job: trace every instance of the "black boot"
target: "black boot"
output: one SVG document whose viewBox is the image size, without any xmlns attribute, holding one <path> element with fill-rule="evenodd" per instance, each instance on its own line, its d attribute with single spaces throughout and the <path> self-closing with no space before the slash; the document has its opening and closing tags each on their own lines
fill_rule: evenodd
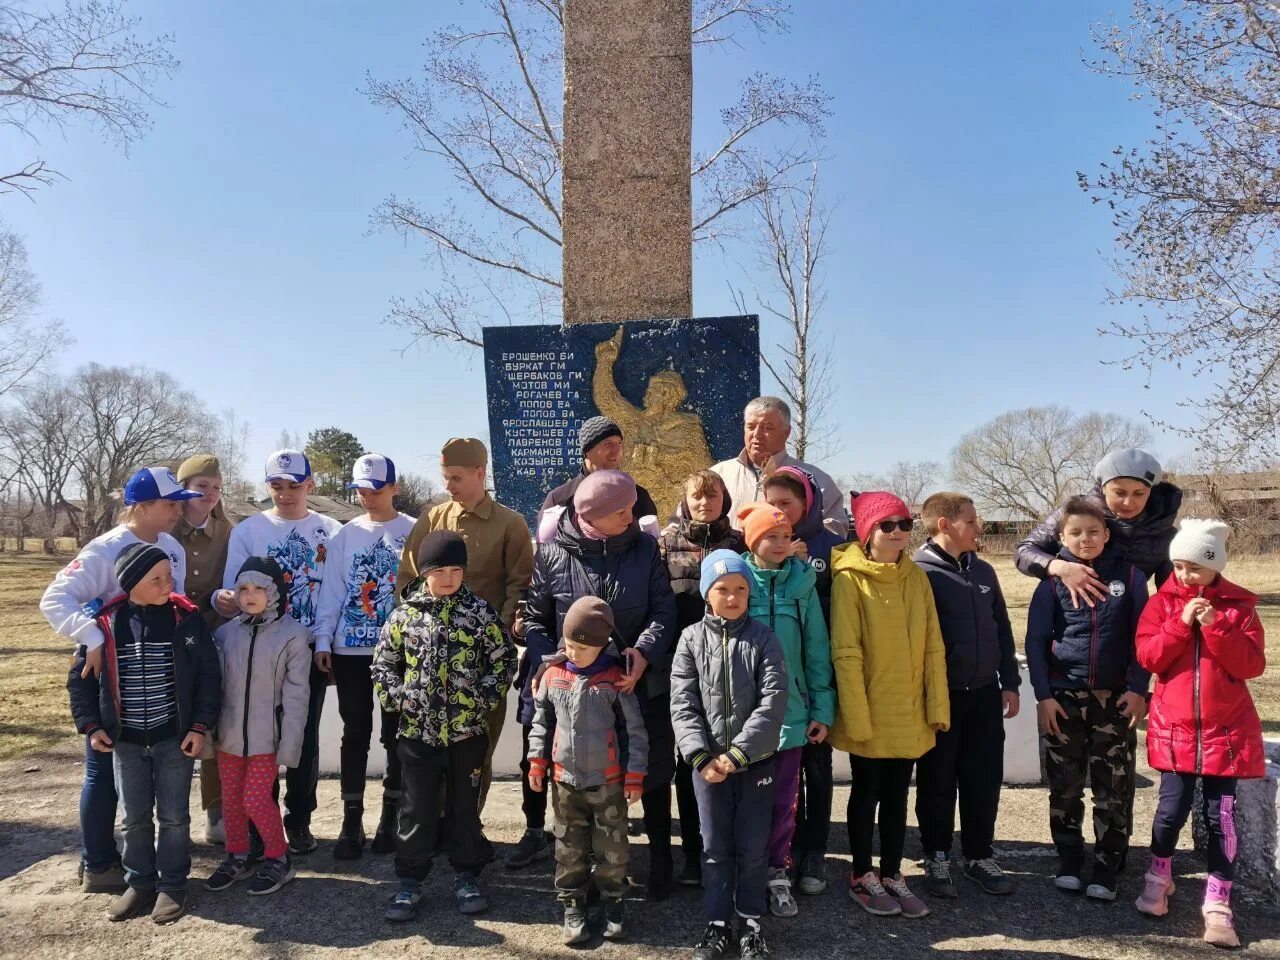
<svg viewBox="0 0 1280 960">
<path fill-rule="evenodd" d="M 363 802 L 358 799 L 347 799 L 343 801 L 344 813 L 343 822 L 334 849 L 334 858 L 338 860 L 354 860 L 362 857 L 365 838 L 363 827 Z"/>
<path fill-rule="evenodd" d="M 394 853 L 395 848 L 400 798 L 399 791 L 394 792 L 386 791 L 383 798 L 380 818 L 371 847 L 372 852 L 381 854 Z"/>
<path fill-rule="evenodd" d="M 674 869 L 671 846 L 671 789 L 668 784 L 642 794 L 642 804 L 644 824 L 649 843 L 649 870 L 644 898 L 650 901 L 663 901 L 669 899 L 672 889 Z"/>
</svg>

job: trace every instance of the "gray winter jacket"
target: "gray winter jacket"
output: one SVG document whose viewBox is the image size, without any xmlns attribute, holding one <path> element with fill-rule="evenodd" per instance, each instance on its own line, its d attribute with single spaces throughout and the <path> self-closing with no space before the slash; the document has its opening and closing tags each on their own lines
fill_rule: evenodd
<svg viewBox="0 0 1280 960">
<path fill-rule="evenodd" d="M 550 659 L 539 683 L 534 718 L 529 735 L 529 759 L 531 770 L 546 775 L 549 767 L 552 780 L 577 789 L 588 789 L 607 784 L 622 783 L 627 787 L 642 787 L 647 770 L 648 738 L 637 698 L 618 689 L 625 675 L 616 655 L 603 655 L 585 672 L 575 672 L 562 653 Z"/>
<path fill-rule="evenodd" d="M 246 756 L 274 753 L 279 764 L 294 768 L 299 762 L 308 709 L 312 653 L 310 631 L 289 614 L 276 618 L 245 622 L 240 617 L 221 626 L 213 635 L 221 656 L 224 693 L 217 735 L 217 748 L 233 755 Z"/>
<path fill-rule="evenodd" d="M 740 770 L 771 755 L 777 750 L 788 699 L 788 680 L 783 650 L 777 638 L 768 627 L 746 615 L 732 622 L 708 614 L 703 620 L 685 629 L 679 638 L 671 673 L 671 715 L 678 751 L 697 771 L 702 769 L 716 757 L 728 753 Z"/>
</svg>

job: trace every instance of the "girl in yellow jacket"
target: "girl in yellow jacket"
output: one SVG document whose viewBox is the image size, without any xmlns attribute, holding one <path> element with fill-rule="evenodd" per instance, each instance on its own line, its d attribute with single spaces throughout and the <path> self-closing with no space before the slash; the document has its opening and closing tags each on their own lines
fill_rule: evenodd
<svg viewBox="0 0 1280 960">
<path fill-rule="evenodd" d="M 935 732 L 949 728 L 949 699 L 944 646 L 928 577 L 905 553 L 913 523 L 907 504 L 889 492 L 867 492 L 852 501 L 857 540 L 833 551 L 831 650 L 837 689 L 837 713 L 828 738 L 834 748 L 850 752 L 852 780 L 847 819 L 853 863 L 849 895 L 872 915 L 922 917 L 930 911 L 910 890 L 900 872 L 906 825 L 908 792 L 914 761 L 934 746 Z M 881 857 L 879 874 L 872 868 L 872 844 L 878 807 Z"/>
</svg>

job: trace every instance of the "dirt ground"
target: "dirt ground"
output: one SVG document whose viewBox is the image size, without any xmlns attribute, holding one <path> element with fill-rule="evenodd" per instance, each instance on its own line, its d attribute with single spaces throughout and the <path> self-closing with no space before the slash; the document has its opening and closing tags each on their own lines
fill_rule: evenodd
<svg viewBox="0 0 1280 960">
<path fill-rule="evenodd" d="M 369 856 L 353 865 L 337 864 L 331 855 L 341 813 L 336 780 L 323 780 L 314 830 L 323 843 L 316 853 L 299 861 L 299 878 L 276 897 L 248 898 L 241 888 L 215 895 L 193 883 L 193 913 L 172 927 L 158 928 L 143 919 L 113 926 L 102 917 L 108 897 L 81 895 L 75 881 L 78 835 L 76 809 L 82 766 L 78 743 L 69 733 L 64 685 L 67 647 L 46 629 L 34 604 L 61 560 L 0 556 L 0 932 L 0 958 L 153 957 L 366 957 L 455 955 L 464 949 L 484 958 L 570 956 L 580 951 L 561 946 L 549 861 L 519 872 L 490 866 L 483 878 L 493 909 L 484 916 L 463 919 L 454 908 L 447 865 L 433 876 L 423 915 L 417 923 L 393 928 L 380 915 L 392 881 L 390 858 Z M 1180 884 L 1171 916 L 1155 922 L 1131 908 L 1146 853 L 1137 853 L 1115 904 L 1098 904 L 1056 892 L 1050 881 L 1055 864 L 1049 839 L 1046 792 L 1041 788 L 1008 789 L 1003 793 L 997 855 L 1019 885 L 1013 898 L 986 897 L 972 884 L 962 883 L 960 901 L 931 903 L 934 913 L 924 920 L 876 919 L 857 909 L 845 895 L 848 854 L 843 812 L 848 789 L 838 786 L 829 870 L 833 883 L 822 897 L 801 899 L 800 918 L 766 922 L 774 956 L 816 960 L 866 949 L 877 957 L 970 956 L 1023 960 L 1045 956 L 1072 958 L 1180 958 L 1212 954 L 1200 940 L 1201 860 L 1185 851 L 1174 861 Z M 607 958 L 683 956 L 703 928 L 698 890 L 681 890 L 666 904 L 629 903 L 630 942 L 618 946 L 595 939 L 585 950 Z M 1280 957 L 1280 910 L 1239 889 L 1235 907 L 1247 955 Z M 485 815 L 487 833 L 501 850 L 519 838 L 522 823 L 516 782 L 495 783 Z M 1252 561 L 1243 582 L 1266 592 L 1271 650 L 1280 655 L 1280 564 Z M 1270 732 L 1280 729 L 1280 670 L 1253 687 Z M 1152 771 L 1143 768 L 1136 813 L 1138 848 L 1153 815 Z M 1015 622 L 1023 617 L 1031 583 L 1000 564 Z M 196 843 L 193 878 L 208 876 L 220 851 Z M 637 874 L 644 875 L 647 858 L 645 840 L 637 837 L 632 850 Z M 193 834 L 201 834 L 198 790 L 192 790 Z M 372 832 L 378 796 L 370 782 L 367 827 Z M 907 844 L 908 857 L 919 855 L 914 828 Z M 910 863 L 907 876 L 918 878 L 919 868 Z"/>
</svg>

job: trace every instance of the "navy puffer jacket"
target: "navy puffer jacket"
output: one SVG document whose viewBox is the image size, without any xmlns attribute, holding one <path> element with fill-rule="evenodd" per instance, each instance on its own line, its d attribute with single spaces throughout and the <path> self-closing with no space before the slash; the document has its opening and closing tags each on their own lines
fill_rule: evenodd
<svg viewBox="0 0 1280 960">
<path fill-rule="evenodd" d="M 615 620 L 614 640 L 621 652 L 633 647 L 642 653 L 649 664 L 638 692 L 652 697 L 668 692 L 670 659 L 676 636 L 676 602 L 657 542 L 633 524 L 621 534 L 603 541 L 589 539 L 578 530 L 576 514 L 567 509 L 560 519 L 553 541 L 538 546 L 533 577 L 527 594 L 525 643 L 527 649 L 521 668 L 520 723 L 530 725 L 534 716 L 530 685 L 533 672 L 542 659 L 555 653 L 560 643 L 564 616 L 574 601 L 585 596 L 597 596 L 611 605 Z"/>
<path fill-rule="evenodd" d="M 1104 510 L 1111 536 L 1110 547 L 1143 572 L 1146 577 L 1155 576 L 1158 588 L 1173 570 L 1168 554 L 1183 496 L 1181 489 L 1166 481 L 1153 486 L 1147 505 L 1142 514 L 1131 520 L 1120 520 L 1107 508 L 1100 484 L 1095 487 L 1091 495 L 1100 502 Z M 1041 579 L 1047 578 L 1047 565 L 1057 557 L 1062 545 L 1059 536 L 1063 507 L 1058 507 L 1018 545 L 1015 561 L 1020 572 Z"/>
<path fill-rule="evenodd" d="M 1055 689 L 1124 690 L 1146 694 L 1151 676 L 1138 662 L 1136 652 L 1137 623 L 1148 598 L 1145 576 L 1109 546 L 1092 564 L 1100 579 L 1109 586 L 1107 599 L 1091 607 L 1083 603 L 1075 607 L 1067 589 L 1058 577 L 1050 577 L 1040 584 L 1033 595 L 1028 614 L 1026 649 L 1029 671 L 1037 700 L 1047 700 Z M 1082 562 L 1064 548 L 1058 556 L 1069 562 Z"/>
</svg>

